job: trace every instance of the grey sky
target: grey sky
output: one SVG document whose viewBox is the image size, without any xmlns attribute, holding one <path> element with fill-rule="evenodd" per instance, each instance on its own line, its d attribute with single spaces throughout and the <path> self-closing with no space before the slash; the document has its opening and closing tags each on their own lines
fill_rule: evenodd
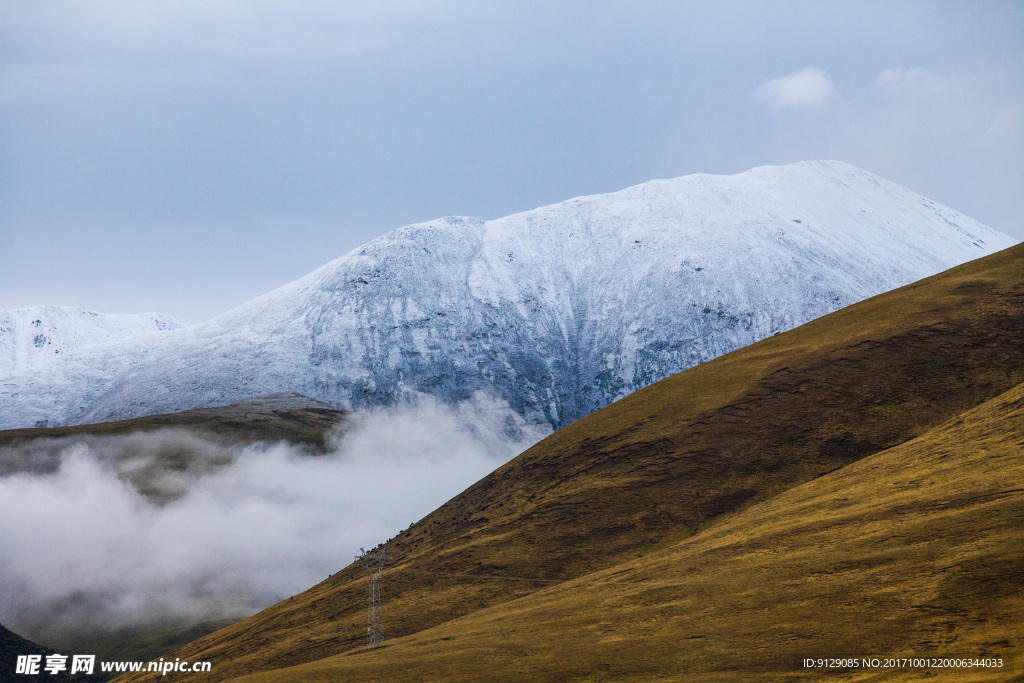
<svg viewBox="0 0 1024 683">
<path fill-rule="evenodd" d="M 612 191 L 654 178 L 698 172 L 733 173 L 758 165 L 831 157 L 867 168 L 1021 239 L 1024 230 L 1024 4 L 1012 2 L 646 2 L 596 3 L 132 1 L 49 2 L 0 0 L 0 309 L 46 303 L 84 306 L 105 312 L 165 311 L 197 322 L 286 283 L 393 227 L 452 214 L 493 218 L 579 195 Z"/>
</svg>

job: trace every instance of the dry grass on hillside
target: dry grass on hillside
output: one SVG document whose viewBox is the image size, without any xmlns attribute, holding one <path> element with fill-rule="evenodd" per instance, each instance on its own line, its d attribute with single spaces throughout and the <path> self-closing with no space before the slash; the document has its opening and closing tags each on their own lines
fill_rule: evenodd
<svg viewBox="0 0 1024 683">
<path fill-rule="evenodd" d="M 775 680 L 821 678 L 821 672 L 800 675 L 792 666 L 793 655 L 1022 655 L 1024 649 L 1024 384 L 913 441 L 869 457 L 750 508 L 697 535 L 646 556 L 390 642 L 376 651 L 345 654 L 298 667 L 238 679 L 251 683 L 270 681 L 448 680 Z M 1008 680 L 1012 675 L 1006 671 L 990 674 L 940 674 L 938 680 Z M 894 680 L 892 672 L 858 672 L 831 676 L 830 680 Z M 917 670 L 902 677 L 917 681 L 925 673 Z"/>
<path fill-rule="evenodd" d="M 556 581 L 572 579 L 662 550 L 716 525 L 726 517 L 856 461 L 905 442 L 1024 381 L 1024 246 L 1018 246 L 856 305 L 666 379 L 560 430 L 436 510 L 386 546 L 396 563 L 386 576 L 387 628 L 397 638 L 528 595 Z M 174 656 L 215 661 L 214 679 L 311 662 L 359 648 L 364 644 L 366 580 L 361 567 L 351 564 L 323 583 L 179 650 Z"/>
</svg>

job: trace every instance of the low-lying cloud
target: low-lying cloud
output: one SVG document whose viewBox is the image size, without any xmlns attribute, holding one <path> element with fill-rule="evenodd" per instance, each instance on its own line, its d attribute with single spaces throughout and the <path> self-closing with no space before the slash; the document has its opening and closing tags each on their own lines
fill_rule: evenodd
<svg viewBox="0 0 1024 683">
<path fill-rule="evenodd" d="M 0 481 L 0 624 L 45 642 L 150 623 L 246 615 L 312 585 L 350 563 L 359 547 L 372 547 L 414 522 L 543 436 L 520 425 L 508 425 L 511 412 L 479 400 L 453 409 L 428 401 L 398 409 L 360 414 L 329 455 L 313 455 L 284 443 L 231 447 L 179 430 L 51 444 L 48 459 L 39 452 L 22 453 L 30 471 L 9 473 L 19 453 L 4 453 L 9 472 Z M 165 449 L 169 443 L 198 454 L 198 465 L 181 470 L 173 481 L 158 481 L 158 496 L 143 496 L 135 484 L 140 468 L 153 467 L 145 448 L 155 445 Z M 522 431 L 510 439 L 509 426 Z"/>
</svg>

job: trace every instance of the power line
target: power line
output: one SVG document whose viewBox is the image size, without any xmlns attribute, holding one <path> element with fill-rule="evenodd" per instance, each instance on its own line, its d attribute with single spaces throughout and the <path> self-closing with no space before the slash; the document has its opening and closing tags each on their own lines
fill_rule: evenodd
<svg viewBox="0 0 1024 683">
<path fill-rule="evenodd" d="M 380 577 L 386 561 L 391 559 L 383 549 L 378 552 L 368 552 L 361 548 L 361 553 L 355 558 L 363 560 L 369 583 L 368 610 L 367 647 L 376 648 L 381 642 L 383 638 L 383 629 L 380 593 Z"/>
</svg>

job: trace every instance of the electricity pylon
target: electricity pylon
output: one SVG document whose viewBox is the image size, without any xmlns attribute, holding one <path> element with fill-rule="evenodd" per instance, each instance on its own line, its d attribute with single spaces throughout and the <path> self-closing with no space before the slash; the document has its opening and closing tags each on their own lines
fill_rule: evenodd
<svg viewBox="0 0 1024 683">
<path fill-rule="evenodd" d="M 374 648 L 379 645 L 383 637 L 383 630 L 380 599 L 380 576 L 386 561 L 393 558 L 386 556 L 386 552 L 383 548 L 378 552 L 368 552 L 361 548 L 361 553 L 355 558 L 363 560 L 369 581 L 367 644 L 368 648 Z"/>
</svg>

